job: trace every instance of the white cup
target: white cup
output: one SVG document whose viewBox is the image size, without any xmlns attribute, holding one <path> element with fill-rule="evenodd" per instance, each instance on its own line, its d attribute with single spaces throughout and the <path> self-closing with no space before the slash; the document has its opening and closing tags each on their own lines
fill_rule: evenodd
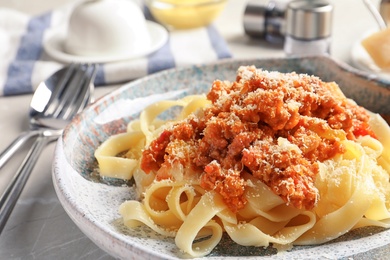
<svg viewBox="0 0 390 260">
<path fill-rule="evenodd" d="M 151 43 L 151 38 L 147 29 L 145 17 L 140 7 L 134 2 L 127 0 L 90 0 L 81 3 L 74 8 L 69 20 L 67 35 L 64 45 L 65 51 L 70 54 L 82 56 L 117 55 L 129 55 L 144 51 L 150 47 Z"/>
</svg>

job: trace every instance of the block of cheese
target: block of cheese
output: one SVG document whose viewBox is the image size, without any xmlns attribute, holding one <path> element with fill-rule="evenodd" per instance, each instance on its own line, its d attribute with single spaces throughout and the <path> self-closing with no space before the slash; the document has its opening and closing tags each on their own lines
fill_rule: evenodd
<svg viewBox="0 0 390 260">
<path fill-rule="evenodd" d="M 384 70 L 390 70 L 390 28 L 385 29 L 372 34 L 366 38 L 362 40 L 362 44 L 365 49 L 378 67 Z"/>
</svg>

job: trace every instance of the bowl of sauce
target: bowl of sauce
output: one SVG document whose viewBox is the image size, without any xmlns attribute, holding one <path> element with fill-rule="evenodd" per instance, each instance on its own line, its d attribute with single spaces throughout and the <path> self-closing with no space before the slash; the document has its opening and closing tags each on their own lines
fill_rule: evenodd
<svg viewBox="0 0 390 260">
<path fill-rule="evenodd" d="M 169 28 L 180 29 L 190 29 L 209 25 L 220 13 L 226 5 L 227 0 L 147 0 L 146 2 L 149 9 L 154 18 L 160 23 Z"/>
</svg>

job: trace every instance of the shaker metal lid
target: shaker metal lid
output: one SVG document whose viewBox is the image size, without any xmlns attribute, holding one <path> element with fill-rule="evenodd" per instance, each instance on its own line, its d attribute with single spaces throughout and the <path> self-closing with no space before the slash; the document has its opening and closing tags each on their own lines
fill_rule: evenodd
<svg viewBox="0 0 390 260">
<path fill-rule="evenodd" d="M 265 23 L 267 8 L 267 4 L 257 0 L 251 0 L 253 1 L 249 1 L 246 7 L 244 16 L 243 20 L 245 33 L 251 36 L 258 37 L 264 37 L 265 33 Z"/>
<path fill-rule="evenodd" d="M 289 3 L 287 7 L 286 16 L 286 34 L 294 38 L 306 40 L 310 40 L 328 37 L 331 35 L 332 27 L 332 17 L 333 7 L 328 1 L 324 0 L 297 0 Z"/>
<path fill-rule="evenodd" d="M 285 12 L 287 4 L 291 0 L 249 0 L 246 7 L 243 19 L 245 33 L 251 37 L 264 39 L 272 43 L 277 44 L 284 42 L 285 28 Z"/>
</svg>

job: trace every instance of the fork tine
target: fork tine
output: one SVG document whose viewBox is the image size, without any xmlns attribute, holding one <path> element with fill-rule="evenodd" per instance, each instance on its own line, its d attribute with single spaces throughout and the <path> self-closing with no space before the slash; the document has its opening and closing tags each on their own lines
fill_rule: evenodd
<svg viewBox="0 0 390 260">
<path fill-rule="evenodd" d="M 57 108 L 56 115 L 59 118 L 67 120 L 72 109 L 71 109 L 75 103 L 78 99 L 80 94 L 80 90 L 82 93 L 82 87 L 85 81 L 86 74 L 89 66 L 90 65 L 85 65 L 83 64 L 81 68 L 76 73 L 70 82 L 68 87 L 64 92 L 64 93 L 61 98 L 61 105 Z M 86 70 L 84 67 L 86 66 Z"/>
<path fill-rule="evenodd" d="M 85 73 L 84 66 L 83 64 L 79 64 L 79 65 L 73 72 L 72 76 L 67 83 L 59 99 L 60 100 L 58 105 L 57 105 L 56 109 L 53 113 L 53 116 L 59 118 L 67 119 L 67 116 L 63 114 L 65 113 L 62 111 L 66 111 L 69 106 L 69 105 L 73 104 L 78 97 L 78 93 L 80 89 L 80 85 L 82 85 L 85 80 Z"/>
<path fill-rule="evenodd" d="M 98 65 L 94 64 L 92 64 L 92 68 L 90 73 L 87 75 L 89 76 L 85 83 L 84 87 L 81 89 L 88 91 L 88 93 L 79 96 L 84 98 L 82 100 L 80 97 L 79 101 L 81 101 L 81 105 L 79 102 L 75 107 L 76 108 L 78 108 L 76 113 L 78 113 L 82 111 L 85 106 L 91 102 L 94 90 L 94 85 L 93 83 L 97 73 Z"/>
<path fill-rule="evenodd" d="M 50 105 L 44 109 L 44 115 L 47 116 L 51 115 L 55 110 L 56 106 L 57 108 L 59 98 L 57 98 L 61 95 L 64 88 L 67 84 L 69 80 L 72 76 L 74 72 L 74 70 L 78 67 L 76 63 L 71 63 L 65 73 L 61 78 L 58 83 L 52 91 L 53 91 L 50 97 L 49 103 Z"/>
<path fill-rule="evenodd" d="M 84 109 L 85 106 L 90 102 L 93 91 L 93 84 L 91 84 L 95 77 L 97 68 L 97 65 L 93 64 L 87 64 L 85 70 L 82 80 L 74 84 L 75 92 L 73 93 L 73 97 L 63 108 L 61 115 L 62 118 L 67 120 L 73 117 L 77 113 Z"/>
</svg>

